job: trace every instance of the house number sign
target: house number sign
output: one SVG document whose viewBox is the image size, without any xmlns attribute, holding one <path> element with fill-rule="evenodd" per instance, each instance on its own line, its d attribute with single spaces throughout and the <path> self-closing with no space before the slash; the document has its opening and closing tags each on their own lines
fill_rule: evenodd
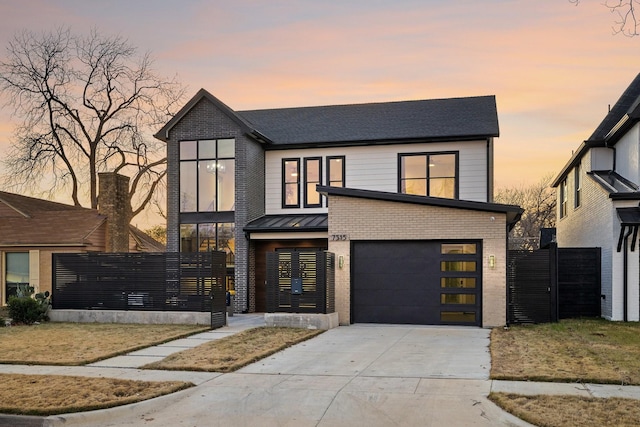
<svg viewBox="0 0 640 427">
<path fill-rule="evenodd" d="M 334 234 L 330 235 L 330 240 L 333 241 L 348 241 L 349 239 L 349 235 L 347 234 Z"/>
</svg>

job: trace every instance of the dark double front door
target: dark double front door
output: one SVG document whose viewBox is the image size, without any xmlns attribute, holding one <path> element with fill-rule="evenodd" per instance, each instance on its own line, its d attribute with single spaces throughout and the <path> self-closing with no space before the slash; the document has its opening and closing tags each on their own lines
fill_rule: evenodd
<svg viewBox="0 0 640 427">
<path fill-rule="evenodd" d="M 481 325 L 482 265 L 482 246 L 480 241 L 353 241 L 351 254 L 352 264 L 351 278 L 352 290 L 352 323 L 418 324 L 433 325 L 453 324 L 458 325 Z"/>
</svg>

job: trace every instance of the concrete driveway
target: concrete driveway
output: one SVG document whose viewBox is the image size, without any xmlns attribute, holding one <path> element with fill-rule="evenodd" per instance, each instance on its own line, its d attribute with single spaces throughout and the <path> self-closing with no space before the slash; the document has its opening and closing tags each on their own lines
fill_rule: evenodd
<svg viewBox="0 0 640 427">
<path fill-rule="evenodd" d="M 502 411 L 484 397 L 490 392 L 489 330 L 476 328 L 380 325 L 353 325 L 330 330 L 319 336 L 230 374 L 220 375 L 190 390 L 119 409 L 102 411 L 105 416 L 101 423 L 94 418 L 91 425 L 114 426 L 130 425 L 143 426 L 324 426 L 474 426 L 529 425 Z"/>
</svg>

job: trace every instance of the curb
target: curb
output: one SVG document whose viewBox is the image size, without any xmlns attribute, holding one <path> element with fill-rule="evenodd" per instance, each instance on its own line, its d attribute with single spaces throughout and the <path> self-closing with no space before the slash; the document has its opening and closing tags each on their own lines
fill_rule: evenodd
<svg viewBox="0 0 640 427">
<path fill-rule="evenodd" d="M 188 397 L 189 393 L 198 387 L 194 386 L 184 390 L 150 399 L 121 406 L 84 412 L 70 413 L 47 416 L 32 416 L 0 414 L 0 427 L 55 427 L 84 426 L 105 423 L 110 420 L 116 419 L 119 417 L 130 416 L 137 412 L 150 412 L 162 409 L 168 405 Z"/>
</svg>

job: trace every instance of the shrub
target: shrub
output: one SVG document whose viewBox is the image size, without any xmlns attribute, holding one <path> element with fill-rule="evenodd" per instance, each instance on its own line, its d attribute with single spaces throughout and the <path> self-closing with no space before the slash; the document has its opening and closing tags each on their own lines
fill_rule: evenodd
<svg viewBox="0 0 640 427">
<path fill-rule="evenodd" d="M 6 319 L 4 317 L 0 316 L 0 327 L 5 327 L 6 325 Z"/>
<path fill-rule="evenodd" d="M 11 296 L 8 302 L 9 314 L 14 323 L 31 324 L 39 321 L 46 320 L 46 312 L 40 302 L 30 297 L 21 297 Z"/>
</svg>

